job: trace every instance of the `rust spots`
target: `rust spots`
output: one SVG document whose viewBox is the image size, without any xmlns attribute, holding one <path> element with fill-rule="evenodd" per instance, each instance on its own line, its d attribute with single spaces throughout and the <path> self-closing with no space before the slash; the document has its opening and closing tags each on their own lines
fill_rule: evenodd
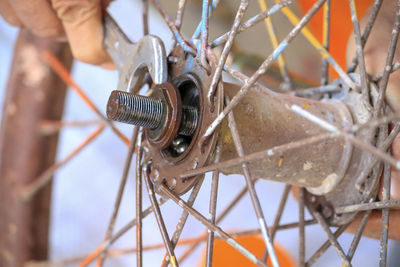
<svg viewBox="0 0 400 267">
<path fill-rule="evenodd" d="M 302 107 L 307 110 L 310 110 L 310 105 L 308 104 L 302 104 Z"/>
<path fill-rule="evenodd" d="M 280 156 L 278 163 L 278 167 L 281 167 L 283 163 L 283 156 Z"/>
<path fill-rule="evenodd" d="M 232 143 L 232 136 L 230 132 L 225 133 L 227 134 L 222 135 L 222 140 L 224 141 L 221 141 L 225 144 L 226 144 Z"/>
</svg>

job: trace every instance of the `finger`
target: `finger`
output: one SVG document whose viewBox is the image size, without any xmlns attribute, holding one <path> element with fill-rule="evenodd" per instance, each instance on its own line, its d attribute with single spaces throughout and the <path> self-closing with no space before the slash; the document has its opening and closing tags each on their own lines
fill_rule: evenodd
<svg viewBox="0 0 400 267">
<path fill-rule="evenodd" d="M 56 11 L 58 16 L 61 20 L 65 30 L 68 39 L 70 43 L 72 52 L 75 58 L 83 62 L 98 65 L 106 65 L 112 62 L 103 46 L 103 34 L 102 11 L 102 0 L 52 0 L 53 7 Z"/>
<path fill-rule="evenodd" d="M 376 239 L 380 239 L 382 223 L 382 217 L 381 219 L 382 212 L 379 210 L 375 211 L 372 211 L 362 235 L 372 238 Z M 400 227 L 396 227 L 400 224 L 400 210 L 390 210 L 389 223 L 390 228 L 389 229 L 389 238 L 400 241 Z M 346 230 L 346 232 L 355 233 L 359 225 L 361 218 L 363 214 L 358 214 L 356 218 L 349 226 Z"/>
<path fill-rule="evenodd" d="M 0 0 L 0 14 L 4 19 L 6 22 L 14 26 L 20 27 L 24 25 L 22 23 L 19 19 L 14 10 L 8 1 L 9 0 Z"/>
<path fill-rule="evenodd" d="M 14 9 L 16 14 L 21 21 L 24 26 L 29 29 L 35 34 L 41 37 L 62 37 L 64 33 L 62 26 L 50 4 L 47 0 L 25 1 L 27 0 L 14 0 L 9 3 Z"/>
</svg>

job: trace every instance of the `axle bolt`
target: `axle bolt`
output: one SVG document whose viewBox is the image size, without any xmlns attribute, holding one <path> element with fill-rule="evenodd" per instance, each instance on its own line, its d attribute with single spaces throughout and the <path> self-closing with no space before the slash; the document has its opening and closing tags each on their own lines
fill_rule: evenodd
<svg viewBox="0 0 400 267">
<path fill-rule="evenodd" d="M 154 129 L 158 127 L 161 124 L 164 107 L 160 99 L 138 95 L 135 95 L 122 91 L 113 90 L 112 92 L 107 105 L 107 117 L 112 120 L 140 126 L 147 128 Z"/>
<path fill-rule="evenodd" d="M 122 91 L 114 90 L 111 94 L 107 106 L 107 117 L 112 120 L 144 127 L 152 130 L 166 124 L 162 121 L 166 118 L 165 114 L 169 112 L 168 107 L 164 99 L 153 97 L 148 97 L 139 95 L 135 95 Z M 183 106 L 182 109 L 182 115 L 179 127 L 178 134 L 186 136 L 192 136 L 196 129 L 198 121 L 198 112 L 195 107 Z"/>
</svg>

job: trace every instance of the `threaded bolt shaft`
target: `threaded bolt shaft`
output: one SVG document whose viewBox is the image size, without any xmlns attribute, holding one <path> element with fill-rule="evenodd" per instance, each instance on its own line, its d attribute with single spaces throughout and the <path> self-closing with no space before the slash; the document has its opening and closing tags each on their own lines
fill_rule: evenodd
<svg viewBox="0 0 400 267">
<path fill-rule="evenodd" d="M 112 92 L 107 105 L 107 117 L 112 120 L 126 123 L 153 129 L 159 127 L 162 122 L 164 109 L 166 107 L 160 99 L 138 95 L 134 95 L 123 91 L 114 90 Z M 189 136 L 193 135 L 196 129 L 198 121 L 198 113 L 196 108 L 188 106 L 182 106 L 182 117 L 180 126 L 178 132 L 181 135 Z"/>
<path fill-rule="evenodd" d="M 112 120 L 126 123 L 153 129 L 157 128 L 162 122 L 163 108 L 164 108 L 161 100 L 159 99 L 143 96 L 130 94 L 126 92 L 116 90 L 112 92 L 107 105 L 107 117 Z"/>
<path fill-rule="evenodd" d="M 188 136 L 192 136 L 194 133 L 196 129 L 198 121 L 198 113 L 196 108 L 194 107 L 187 106 L 183 106 L 182 111 L 182 117 L 180 126 L 178 132 L 182 135 Z"/>
</svg>

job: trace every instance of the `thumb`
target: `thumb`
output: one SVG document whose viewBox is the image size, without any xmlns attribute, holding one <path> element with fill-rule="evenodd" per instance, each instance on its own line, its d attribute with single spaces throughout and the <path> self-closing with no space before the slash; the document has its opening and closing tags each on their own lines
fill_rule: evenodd
<svg viewBox="0 0 400 267">
<path fill-rule="evenodd" d="M 113 65 L 111 59 L 103 47 L 103 40 L 104 30 L 102 21 L 103 7 L 103 2 L 100 0 L 52 0 L 53 7 L 56 11 L 58 16 L 62 22 L 64 28 L 71 47 L 72 53 L 77 60 L 87 63 L 97 65 L 101 65 L 104 67 L 112 67 Z"/>
</svg>

